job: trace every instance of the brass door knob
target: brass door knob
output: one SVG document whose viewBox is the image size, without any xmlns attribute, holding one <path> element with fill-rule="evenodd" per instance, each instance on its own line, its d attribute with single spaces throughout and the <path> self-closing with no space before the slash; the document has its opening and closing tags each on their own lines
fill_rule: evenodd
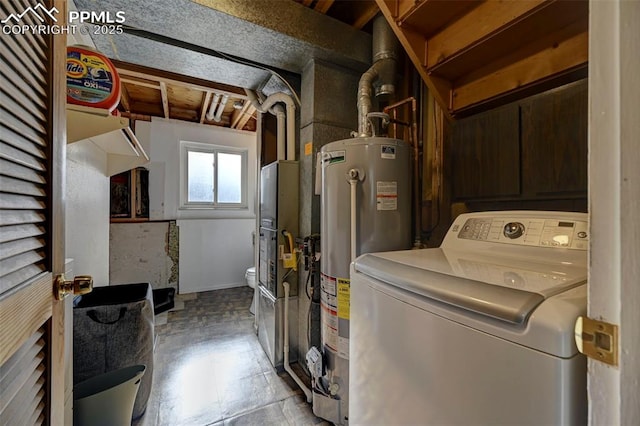
<svg viewBox="0 0 640 426">
<path fill-rule="evenodd" d="M 72 280 L 66 280 L 64 275 L 58 275 L 54 283 L 54 293 L 57 300 L 63 300 L 66 296 L 71 294 L 80 295 L 86 294 L 92 291 L 93 285 L 93 278 L 89 275 L 81 275 L 77 276 Z"/>
</svg>

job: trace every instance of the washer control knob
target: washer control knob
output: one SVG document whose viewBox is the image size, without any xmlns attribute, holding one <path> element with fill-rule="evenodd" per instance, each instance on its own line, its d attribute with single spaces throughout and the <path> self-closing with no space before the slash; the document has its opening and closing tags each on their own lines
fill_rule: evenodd
<svg viewBox="0 0 640 426">
<path fill-rule="evenodd" d="M 523 235 L 525 228 L 523 224 L 518 222 L 510 222 L 504 226 L 503 231 L 504 236 L 510 239 L 515 239 Z"/>
</svg>

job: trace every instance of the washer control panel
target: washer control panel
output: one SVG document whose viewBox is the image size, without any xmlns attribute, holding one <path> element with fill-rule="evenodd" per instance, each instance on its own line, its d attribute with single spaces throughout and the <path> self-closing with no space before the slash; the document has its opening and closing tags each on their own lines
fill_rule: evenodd
<svg viewBox="0 0 640 426">
<path fill-rule="evenodd" d="M 532 218 L 520 217 L 513 218 L 507 217 L 470 217 L 460 224 L 455 222 L 450 231 L 456 232 L 459 239 L 504 243 L 518 245 L 577 249 L 586 250 L 588 246 L 588 225 L 586 221 L 563 219 Z"/>
</svg>

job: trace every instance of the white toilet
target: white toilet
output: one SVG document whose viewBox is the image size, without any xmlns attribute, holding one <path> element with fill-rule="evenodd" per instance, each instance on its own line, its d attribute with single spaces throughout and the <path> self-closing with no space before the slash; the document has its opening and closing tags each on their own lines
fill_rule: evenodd
<svg viewBox="0 0 640 426">
<path fill-rule="evenodd" d="M 256 271 L 255 267 L 251 267 L 246 270 L 245 277 L 247 285 L 253 289 L 254 289 L 254 294 L 250 308 L 250 312 L 251 314 L 255 314 L 255 295 L 256 275 Z"/>
</svg>

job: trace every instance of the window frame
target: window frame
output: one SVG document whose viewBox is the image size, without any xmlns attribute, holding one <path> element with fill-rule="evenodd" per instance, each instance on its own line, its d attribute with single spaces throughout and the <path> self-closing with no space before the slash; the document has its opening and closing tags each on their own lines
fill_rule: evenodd
<svg viewBox="0 0 640 426">
<path fill-rule="evenodd" d="M 248 210 L 248 148 L 238 148 L 227 146 L 186 141 L 180 141 L 180 204 L 179 209 L 184 210 Z M 211 153 L 214 157 L 214 163 L 212 166 L 214 170 L 214 198 L 213 202 L 190 202 L 188 199 L 188 192 L 189 152 Z M 241 201 L 238 203 L 220 203 L 218 200 L 218 156 L 220 153 L 225 154 L 241 155 Z"/>
</svg>

